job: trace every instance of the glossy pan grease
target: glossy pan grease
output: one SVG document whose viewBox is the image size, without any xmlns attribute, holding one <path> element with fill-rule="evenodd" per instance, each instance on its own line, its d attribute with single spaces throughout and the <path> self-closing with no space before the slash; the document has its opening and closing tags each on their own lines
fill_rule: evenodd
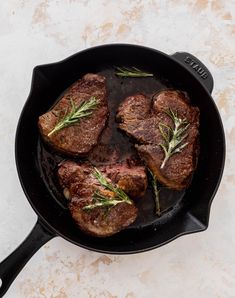
<svg viewBox="0 0 235 298">
<path fill-rule="evenodd" d="M 19 178 L 27 198 L 38 216 L 38 221 L 26 240 L 8 257 L 0 265 L 0 276 L 2 283 L 0 290 L 0 297 L 2 297 L 19 272 L 34 253 L 45 243 L 55 236 L 59 236 L 79 246 L 104 253 L 123 254 L 142 252 L 158 247 L 182 235 L 205 230 L 208 226 L 210 205 L 219 185 L 223 173 L 225 153 L 225 143 L 223 127 L 218 110 L 210 94 L 213 87 L 213 79 L 209 71 L 197 58 L 187 53 L 179 53 L 168 55 L 150 48 L 135 45 L 119 44 L 113 44 L 91 48 L 78 53 L 60 62 L 34 67 L 31 90 L 19 120 L 16 136 L 16 161 Z M 172 88 L 186 91 L 191 99 L 191 104 L 200 108 L 200 152 L 198 164 L 190 188 L 183 192 L 174 192 L 170 191 L 164 195 L 169 201 L 164 202 L 166 211 L 160 219 L 153 215 L 153 202 L 150 188 L 147 192 L 146 198 L 139 203 L 141 211 L 138 220 L 130 227 L 111 237 L 101 239 L 88 236 L 79 230 L 74 224 L 61 196 L 59 195 L 55 180 L 52 174 L 56 165 L 63 157 L 53 154 L 40 140 L 37 123 L 39 116 L 46 112 L 72 83 L 88 72 L 106 74 L 109 92 L 111 118 L 115 116 L 116 109 L 120 102 L 115 102 L 115 98 L 122 99 L 136 91 L 149 93 L 166 88 Z M 136 66 L 144 70 L 155 74 L 155 79 L 144 78 L 137 81 L 133 79 L 122 80 L 113 76 L 113 67 L 118 65 L 127 66 Z M 125 143 L 125 150 L 131 150 L 131 143 L 127 143 L 125 136 L 115 128 L 114 141 Z"/>
</svg>

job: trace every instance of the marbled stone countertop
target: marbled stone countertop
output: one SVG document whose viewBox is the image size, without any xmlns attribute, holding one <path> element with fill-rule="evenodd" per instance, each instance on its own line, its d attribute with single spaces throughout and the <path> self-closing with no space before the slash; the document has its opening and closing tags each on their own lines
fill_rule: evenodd
<svg viewBox="0 0 235 298">
<path fill-rule="evenodd" d="M 179 51 L 188 51 L 201 59 L 208 67 L 212 73 L 215 81 L 213 97 L 220 111 L 225 128 L 227 143 L 226 167 L 221 185 L 212 204 L 209 228 L 204 232 L 182 237 L 159 249 L 137 255 L 123 256 L 104 255 L 88 251 L 71 244 L 60 238 L 53 239 L 41 248 L 28 263 L 16 279 L 5 298 L 115 298 L 166 298 L 170 297 L 191 298 L 231 298 L 235 296 L 235 128 L 235 0 L 229 0 L 141 0 L 118 1 L 112 0 L 61 0 L 9 0 L 0 2 L 0 170 L 1 197 L 0 202 L 0 259 L 6 257 L 27 235 L 36 221 L 36 216 L 24 195 L 17 176 L 14 157 L 14 140 L 17 121 L 30 89 L 32 70 L 35 65 L 58 61 L 82 49 L 99 44 L 117 42 L 132 43 L 149 46 L 170 54 Z"/>
</svg>

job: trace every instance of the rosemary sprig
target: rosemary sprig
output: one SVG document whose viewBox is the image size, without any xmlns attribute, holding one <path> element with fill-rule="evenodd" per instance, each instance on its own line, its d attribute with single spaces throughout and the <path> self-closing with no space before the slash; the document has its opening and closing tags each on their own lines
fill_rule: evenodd
<svg viewBox="0 0 235 298">
<path fill-rule="evenodd" d="M 155 76 L 151 73 L 144 72 L 139 69 L 135 67 L 115 67 L 117 71 L 114 73 L 118 76 L 123 77 L 150 77 Z"/>
<path fill-rule="evenodd" d="M 93 110 L 98 106 L 99 100 L 97 100 L 95 96 L 92 96 L 88 101 L 84 101 L 78 106 L 75 105 L 73 100 L 71 99 L 70 101 L 71 105 L 71 109 L 69 113 L 65 112 L 65 115 L 55 126 L 48 134 L 48 136 L 50 136 L 56 132 L 77 122 L 82 118 L 91 115 Z"/>
<path fill-rule="evenodd" d="M 155 209 L 156 214 L 160 217 L 161 215 L 160 198 L 159 194 L 160 192 L 159 188 L 158 190 L 157 180 L 155 176 L 149 168 L 148 170 L 151 176 L 151 184 L 153 188 L 155 198 L 156 210 Z"/>
<path fill-rule="evenodd" d="M 163 123 L 159 123 L 159 129 L 162 136 L 164 140 L 164 144 L 160 144 L 161 148 L 163 149 L 164 153 L 165 156 L 160 168 L 164 168 L 165 165 L 168 160 L 173 154 L 177 153 L 182 152 L 182 149 L 188 145 L 188 142 L 183 143 L 183 141 L 188 135 L 189 134 L 185 133 L 189 126 L 190 125 L 185 118 L 183 119 L 179 118 L 176 113 L 174 113 L 170 108 L 166 113 L 172 120 L 174 124 L 174 129 L 169 126 Z"/>
<path fill-rule="evenodd" d="M 113 199 L 110 198 L 102 195 L 98 190 L 96 190 L 93 196 L 93 199 L 92 204 L 86 205 L 87 206 L 83 207 L 83 210 L 91 210 L 98 207 L 105 207 L 109 208 L 117 205 L 118 204 L 123 202 L 123 200 Z"/>
<path fill-rule="evenodd" d="M 93 209 L 97 207 L 107 207 L 109 208 L 114 206 L 120 203 L 125 202 L 129 204 L 132 204 L 132 202 L 126 193 L 120 188 L 108 182 L 104 175 L 96 168 L 94 168 L 94 172 L 92 174 L 105 189 L 109 190 L 115 194 L 114 198 L 110 198 L 102 195 L 99 190 L 96 190 L 93 195 L 93 200 L 92 204 L 86 205 L 88 206 L 83 207 L 83 210 L 89 210 Z"/>
<path fill-rule="evenodd" d="M 116 196 L 118 198 L 128 203 L 128 204 L 132 204 L 132 202 L 126 193 L 120 188 L 116 186 L 115 186 L 107 181 L 104 175 L 96 168 L 94 168 L 94 172 L 93 175 L 99 182 L 103 187 L 113 192 Z"/>
</svg>

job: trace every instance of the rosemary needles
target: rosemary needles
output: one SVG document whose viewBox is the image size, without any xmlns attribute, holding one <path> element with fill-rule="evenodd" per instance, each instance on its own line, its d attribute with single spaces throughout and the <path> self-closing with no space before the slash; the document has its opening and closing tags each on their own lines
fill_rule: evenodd
<svg viewBox="0 0 235 298">
<path fill-rule="evenodd" d="M 115 66 L 116 70 L 115 74 L 120 77 L 151 77 L 155 76 L 152 73 L 144 72 L 139 69 L 135 67 L 116 67 Z"/>
<path fill-rule="evenodd" d="M 183 142 L 189 134 L 185 133 L 189 126 L 189 124 L 186 119 L 182 119 L 177 116 L 177 113 L 174 113 L 170 108 L 169 111 L 166 111 L 166 114 L 172 119 L 174 126 L 173 128 L 163 123 L 159 123 L 159 129 L 164 141 L 163 145 L 162 142 L 160 145 L 164 152 L 164 159 L 162 163 L 160 168 L 163 169 L 165 165 L 168 160 L 173 154 L 182 152 L 182 149 L 188 145 L 188 142 Z"/>
<path fill-rule="evenodd" d="M 113 198 L 107 197 L 103 195 L 97 190 L 96 190 L 93 195 L 93 199 L 92 203 L 83 207 L 83 210 L 87 210 L 85 211 L 91 210 L 98 207 L 105 207 L 109 208 L 117 205 L 118 204 L 123 202 L 124 201 Z"/>
<path fill-rule="evenodd" d="M 94 172 L 92 174 L 104 188 L 105 189 L 110 191 L 113 193 L 113 197 L 108 197 L 102 194 L 100 190 L 96 190 L 93 195 L 93 199 L 92 204 L 87 205 L 82 209 L 85 210 L 91 210 L 98 207 L 107 207 L 109 208 L 121 203 L 125 202 L 129 204 L 132 204 L 132 202 L 126 193 L 120 188 L 114 185 L 107 181 L 106 177 L 96 168 L 94 168 Z"/>
<path fill-rule="evenodd" d="M 50 136 L 56 132 L 77 122 L 82 118 L 91 115 L 93 111 L 97 106 L 99 102 L 100 101 L 96 99 L 97 98 L 93 96 L 87 101 L 82 102 L 79 106 L 75 105 L 73 100 L 72 99 L 70 100 L 71 106 L 71 110 L 67 114 L 67 110 L 64 116 L 55 126 L 48 134 L 48 136 Z"/>
</svg>

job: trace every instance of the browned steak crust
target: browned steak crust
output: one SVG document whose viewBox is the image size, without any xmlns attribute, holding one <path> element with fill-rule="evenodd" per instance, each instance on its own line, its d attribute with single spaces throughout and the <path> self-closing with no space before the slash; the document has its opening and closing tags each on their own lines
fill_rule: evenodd
<svg viewBox="0 0 235 298">
<path fill-rule="evenodd" d="M 108 212 L 104 209 L 98 208 L 92 210 L 88 212 L 84 211 L 82 208 L 91 203 L 91 200 L 88 198 L 81 199 L 74 197 L 69 204 L 69 208 L 73 218 L 80 228 L 84 232 L 93 236 L 102 237 L 107 237 L 112 235 L 116 233 L 130 225 L 136 219 L 137 213 L 137 208 L 133 205 L 125 203 L 121 203 L 111 208 Z"/>
<path fill-rule="evenodd" d="M 84 164 L 80 165 L 77 163 L 70 161 L 65 161 L 59 166 L 58 173 L 59 180 L 61 185 L 64 190 L 64 194 L 69 201 L 69 209 L 74 220 L 81 230 L 94 236 L 103 237 L 109 236 L 114 234 L 125 228 L 129 225 L 134 222 L 137 216 L 137 209 L 134 204 L 135 203 L 129 204 L 124 202 L 118 204 L 107 211 L 107 209 L 99 207 L 88 211 L 82 209 L 84 206 L 91 204 L 93 200 L 92 196 L 97 189 L 105 195 L 111 198 L 113 197 L 113 193 L 103 188 L 92 174 L 94 169 L 89 165 Z M 119 165 L 117 164 L 112 166 L 104 166 L 98 168 L 106 178 L 109 181 L 121 188 L 133 199 L 144 195 L 147 185 L 147 179 L 144 167 L 140 166 L 130 167 L 125 164 Z"/>
<path fill-rule="evenodd" d="M 107 97 L 105 83 L 105 78 L 102 76 L 94 74 L 86 74 L 83 78 L 74 83 L 65 93 L 59 101 L 51 110 L 39 117 L 38 125 L 43 139 L 48 143 L 56 150 L 69 155 L 76 156 L 86 155 L 97 143 L 100 135 L 105 126 L 108 115 L 108 110 Z M 99 103 L 89 116 L 80 119 L 80 121 L 72 125 L 62 129 L 49 136 L 48 135 L 63 116 L 71 111 L 71 100 L 74 102 L 75 106 L 79 106 L 83 102 L 88 100 L 94 95 L 99 102 Z"/>
<path fill-rule="evenodd" d="M 159 181 L 170 188 L 178 190 L 186 188 L 189 184 L 196 166 L 199 152 L 199 108 L 191 106 L 187 97 L 183 92 L 168 90 L 155 95 L 152 99 L 141 94 L 127 97 L 120 106 L 117 115 L 117 120 L 120 122 L 119 127 L 137 142 L 136 147 L 140 156 Z M 187 130 L 187 138 L 183 141 L 189 143 L 180 153 L 176 153 L 170 158 L 162 169 L 160 168 L 164 158 L 164 154 L 163 150 L 160 146 L 164 141 L 159 129 L 159 123 L 163 123 L 173 128 L 173 123 L 171 119 L 165 112 L 171 109 L 179 118 L 187 120 L 190 124 Z"/>
</svg>

